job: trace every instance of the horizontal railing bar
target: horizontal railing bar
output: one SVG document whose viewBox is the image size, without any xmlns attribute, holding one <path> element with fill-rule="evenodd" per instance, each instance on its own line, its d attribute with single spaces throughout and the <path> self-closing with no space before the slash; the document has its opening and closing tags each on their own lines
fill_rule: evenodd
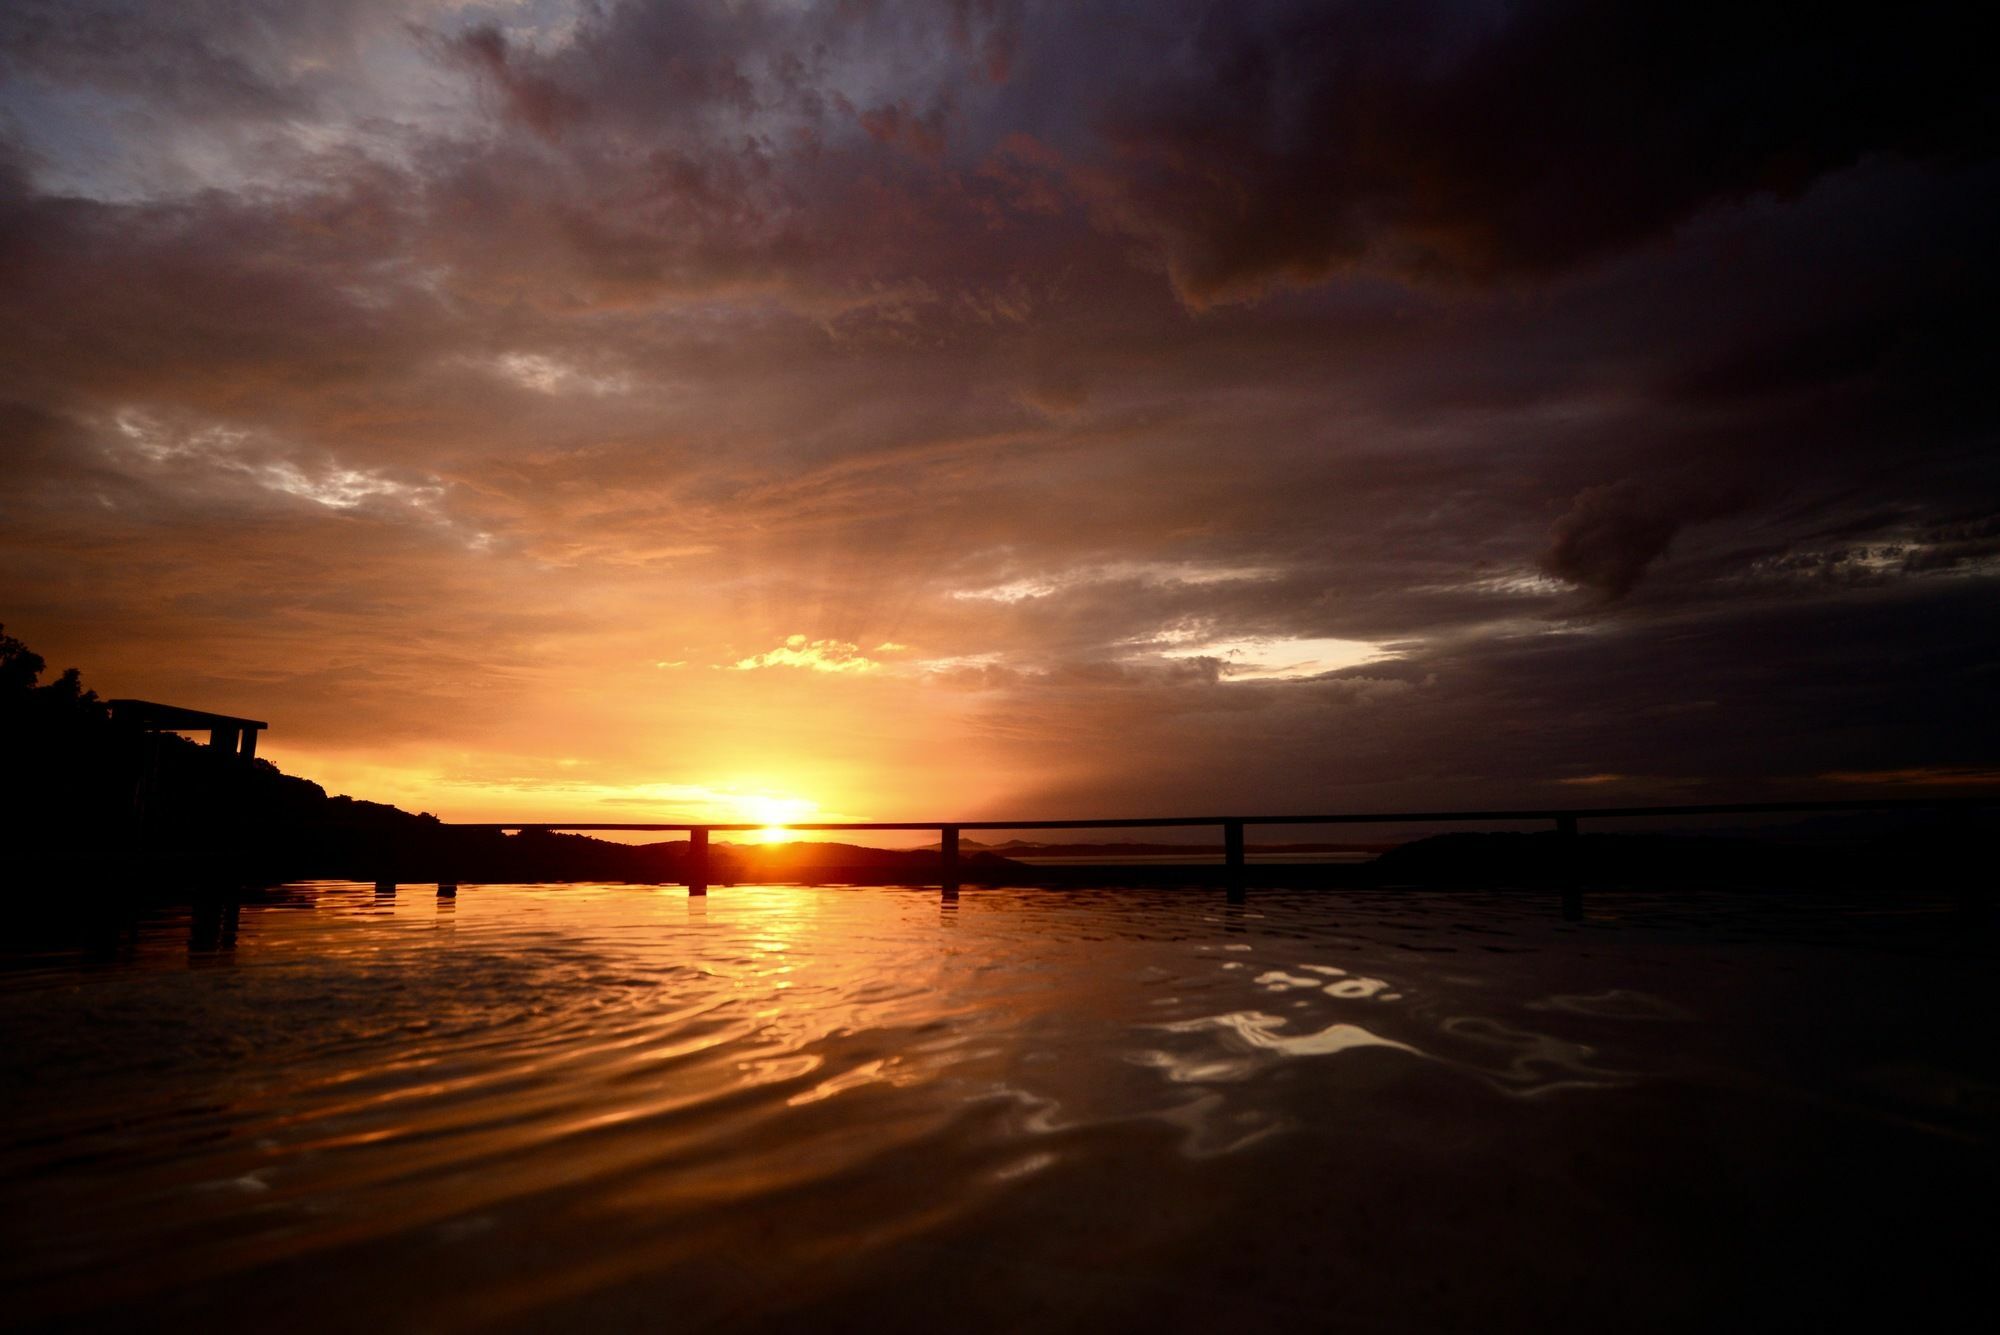
<svg viewBox="0 0 2000 1335">
<path fill-rule="evenodd" d="M 1437 821 L 1542 821 L 1708 815 L 1750 815 L 1902 809 L 1946 809 L 2000 804 L 2000 795 L 1971 797 L 1851 799 L 1793 802 L 1718 803 L 1644 806 L 1347 813 L 1300 815 L 1229 815 L 1098 819 L 877 822 L 574 822 L 550 821 L 444 823 L 450 828 L 466 830 L 568 832 L 601 831 L 653 832 L 696 831 L 742 832 L 778 828 L 790 831 L 832 832 L 905 831 L 956 828 L 960 830 L 1100 829 L 1249 825 L 1398 824 Z"/>
</svg>

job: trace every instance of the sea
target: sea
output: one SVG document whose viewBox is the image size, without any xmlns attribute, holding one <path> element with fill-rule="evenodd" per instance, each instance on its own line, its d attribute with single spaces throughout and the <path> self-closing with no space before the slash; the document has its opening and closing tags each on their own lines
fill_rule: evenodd
<svg viewBox="0 0 2000 1335">
<path fill-rule="evenodd" d="M 1778 895 L 1708 886 L 1591 895 L 1579 922 L 1538 891 L 1091 889 L 748 886 L 467 885 L 455 893 L 326 881 L 155 908 L 64 900 L 59 885 L 20 892 L 0 954 L 0 1327 L 29 1330 L 1038 1332 L 1944 1330 L 1986 1325 L 2000 1191 L 2000 1044 L 1994 1043 L 1996 930 L 1919 886 Z"/>
</svg>

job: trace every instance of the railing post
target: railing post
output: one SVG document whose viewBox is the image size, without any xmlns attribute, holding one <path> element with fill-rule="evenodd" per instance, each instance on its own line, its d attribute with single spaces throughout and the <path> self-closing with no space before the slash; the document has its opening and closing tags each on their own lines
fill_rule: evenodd
<svg viewBox="0 0 2000 1335">
<path fill-rule="evenodd" d="M 1243 893 L 1245 876 L 1244 823 L 1239 820 L 1225 822 L 1223 826 L 1226 877 L 1228 889 L 1232 896 L 1239 896 Z"/>
<path fill-rule="evenodd" d="M 943 826 L 941 830 L 941 853 L 940 874 L 942 894 L 948 898 L 955 898 L 959 890 L 959 828 L 955 826 Z"/>
<path fill-rule="evenodd" d="M 707 894 L 710 873 L 709 842 L 710 831 L 704 827 L 690 828 L 690 843 L 686 875 L 689 894 L 698 896 Z"/>
<path fill-rule="evenodd" d="M 1579 862 L 1578 817 L 1571 812 L 1557 816 L 1557 875 L 1561 889 L 1563 918 L 1568 921 L 1580 921 L 1583 916 L 1581 874 Z"/>
</svg>

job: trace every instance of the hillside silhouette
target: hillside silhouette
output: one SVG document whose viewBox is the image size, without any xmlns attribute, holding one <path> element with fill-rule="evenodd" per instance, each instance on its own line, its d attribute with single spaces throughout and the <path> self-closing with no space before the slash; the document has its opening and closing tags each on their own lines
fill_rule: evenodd
<svg viewBox="0 0 2000 1335">
<path fill-rule="evenodd" d="M 576 834 L 460 828 L 389 805 L 335 795 L 270 763 L 121 721 L 72 668 L 45 682 L 46 661 L 0 627 L 0 734 L 8 743 L 0 773 L 0 833 L 11 878 L 18 884 L 156 893 L 231 888 L 303 879 L 502 882 L 619 881 L 666 884 L 686 880 L 690 846 L 686 838 L 632 846 Z M 1390 844 L 1297 844 L 1271 847 L 1270 854 L 1350 851 L 1379 855 L 1356 863 L 1254 861 L 1240 872 L 1245 883 L 1300 886 L 1543 885 L 1574 874 L 1595 885 L 1714 882 L 1741 885 L 1840 885 L 1952 874 L 1991 847 L 1993 813 L 1911 813 L 1820 819 L 1758 830 L 1587 834 L 1565 851 L 1552 833 L 1452 832 Z M 1212 884 L 1220 869 L 1211 865 L 1117 866 L 1121 857 L 1213 851 L 1200 846 L 1157 843 L 979 844 L 967 839 L 959 867 L 963 882 L 1058 886 Z M 937 847 L 900 850 L 804 842 L 713 845 L 707 879 L 714 884 L 774 882 L 934 884 L 941 868 Z M 1004 853 L 1082 858 L 1081 865 L 1029 865 Z"/>
<path fill-rule="evenodd" d="M 633 846 L 579 835 L 531 831 L 514 834 L 446 826 L 431 815 L 326 792 L 318 783 L 284 773 L 267 760 L 242 757 L 172 734 L 151 734 L 118 719 L 72 667 L 45 682 L 46 661 L 0 625 L 0 734 L 9 741 L 0 790 L 0 830 L 13 871 L 28 882 L 142 889 L 265 883 L 297 879 L 670 882 L 682 880 L 690 843 L 683 839 Z M 936 851 L 874 849 L 827 842 L 745 846 L 718 844 L 710 851 L 711 881 L 792 880 L 924 882 L 937 876 Z M 1005 862 L 989 854 L 972 853 L 961 867 L 975 875 Z"/>
</svg>

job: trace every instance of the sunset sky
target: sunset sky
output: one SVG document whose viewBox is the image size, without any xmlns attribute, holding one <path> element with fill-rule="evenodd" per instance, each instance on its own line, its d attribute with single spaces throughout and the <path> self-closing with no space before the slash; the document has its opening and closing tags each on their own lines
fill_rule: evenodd
<svg viewBox="0 0 2000 1335">
<path fill-rule="evenodd" d="M 1950 790 L 2000 780 L 2000 467 L 1993 357 L 2000 191 L 1991 59 L 1950 7 L 1541 3 L 459 3 L 454 0 L 9 0 L 0 10 L 0 609 L 7 630 L 99 690 L 268 719 L 263 755 L 330 788 L 455 818 L 962 819 Z"/>
</svg>

